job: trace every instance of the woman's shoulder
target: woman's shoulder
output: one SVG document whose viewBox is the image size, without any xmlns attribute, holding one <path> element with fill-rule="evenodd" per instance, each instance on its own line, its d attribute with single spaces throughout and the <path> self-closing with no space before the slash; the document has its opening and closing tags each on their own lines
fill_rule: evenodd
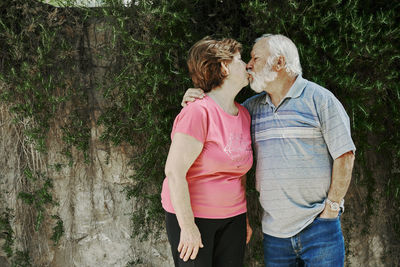
<svg viewBox="0 0 400 267">
<path fill-rule="evenodd" d="M 201 114 L 205 115 L 207 114 L 208 106 L 206 99 L 202 98 L 204 99 L 196 99 L 196 100 L 192 102 L 188 102 L 186 106 L 180 111 L 180 115 L 186 114 L 184 115 L 193 114 Z"/>
<path fill-rule="evenodd" d="M 181 110 L 194 111 L 207 111 L 205 110 L 209 109 L 209 99 L 206 97 L 205 97 L 201 99 L 195 99 L 195 101 L 191 102 L 187 102 L 187 105 Z"/>
</svg>

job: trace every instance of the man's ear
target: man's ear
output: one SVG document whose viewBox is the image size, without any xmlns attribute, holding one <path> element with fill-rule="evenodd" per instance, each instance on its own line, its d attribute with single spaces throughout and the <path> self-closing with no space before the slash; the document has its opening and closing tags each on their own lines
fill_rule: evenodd
<svg viewBox="0 0 400 267">
<path fill-rule="evenodd" d="M 285 57 L 283 56 L 278 56 L 277 60 L 276 58 L 276 63 L 274 65 L 275 70 L 278 72 L 283 69 L 285 68 L 286 64 Z"/>
<path fill-rule="evenodd" d="M 228 76 L 230 73 L 230 72 L 229 68 L 228 68 L 226 63 L 225 62 L 221 62 L 221 71 L 224 76 Z"/>
</svg>

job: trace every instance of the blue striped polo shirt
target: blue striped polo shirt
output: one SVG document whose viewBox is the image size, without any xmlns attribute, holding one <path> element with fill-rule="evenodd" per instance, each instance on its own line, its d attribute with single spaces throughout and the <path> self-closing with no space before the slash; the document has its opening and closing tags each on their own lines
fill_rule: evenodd
<svg viewBox="0 0 400 267">
<path fill-rule="evenodd" d="M 332 93 L 319 85 L 305 79 L 299 75 L 287 94 L 276 108 L 272 103 L 269 95 L 264 92 L 250 98 L 243 103 L 250 113 L 252 118 L 251 131 L 256 163 L 256 187 L 260 194 L 260 202 L 264 210 L 262 222 L 263 233 L 277 237 L 285 238 L 294 236 L 311 223 L 324 208 L 327 195 L 331 181 L 333 160 L 345 153 L 356 149 L 351 137 L 349 118 L 342 105 Z"/>
</svg>

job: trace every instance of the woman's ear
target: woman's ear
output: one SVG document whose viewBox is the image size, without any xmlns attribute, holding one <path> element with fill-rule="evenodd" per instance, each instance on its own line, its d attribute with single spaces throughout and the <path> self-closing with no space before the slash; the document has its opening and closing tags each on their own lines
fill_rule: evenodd
<svg viewBox="0 0 400 267">
<path fill-rule="evenodd" d="M 228 76 L 230 73 L 230 71 L 226 63 L 225 62 L 221 62 L 221 71 L 224 76 Z"/>
</svg>

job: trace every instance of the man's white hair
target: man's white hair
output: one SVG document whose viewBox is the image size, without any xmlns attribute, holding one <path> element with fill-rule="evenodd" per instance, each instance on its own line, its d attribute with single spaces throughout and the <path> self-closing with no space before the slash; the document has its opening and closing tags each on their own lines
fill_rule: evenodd
<svg viewBox="0 0 400 267">
<path fill-rule="evenodd" d="M 272 65 L 278 56 L 283 56 L 285 59 L 285 64 L 286 62 L 285 68 L 286 72 L 291 76 L 302 75 L 302 70 L 299 57 L 298 51 L 296 45 L 287 37 L 283 35 L 277 34 L 265 34 L 255 40 L 257 42 L 262 39 L 266 39 L 269 46 L 269 50 L 271 55 L 268 59 L 268 64 Z"/>
</svg>

